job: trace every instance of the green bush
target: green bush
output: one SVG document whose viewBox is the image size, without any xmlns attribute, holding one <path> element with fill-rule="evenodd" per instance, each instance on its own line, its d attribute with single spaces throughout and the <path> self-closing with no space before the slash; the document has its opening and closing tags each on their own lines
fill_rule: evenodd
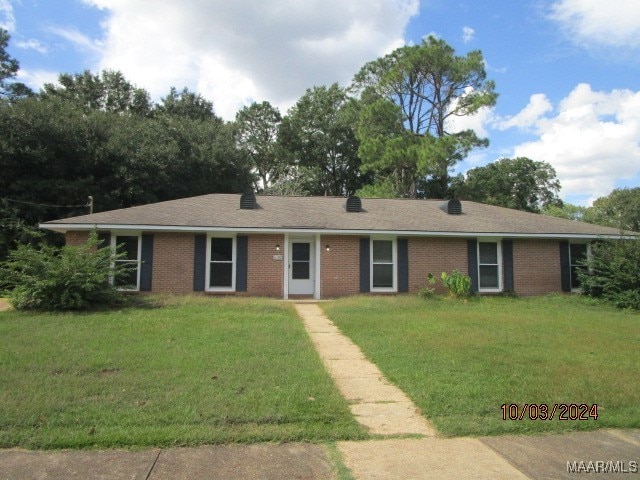
<svg viewBox="0 0 640 480">
<path fill-rule="evenodd" d="M 471 278 L 467 275 L 462 274 L 458 269 L 454 269 L 450 275 L 445 272 L 442 272 L 441 277 L 443 284 L 451 297 L 458 298 L 468 297 L 471 289 Z"/>
<path fill-rule="evenodd" d="M 8 259 L 0 266 L 0 278 L 9 294 L 9 302 L 17 309 L 46 310 L 78 310 L 111 304 L 118 301 L 120 295 L 109 279 L 123 275 L 129 267 L 114 266 L 110 248 L 99 248 L 99 240 L 96 234 L 92 232 L 87 243 L 80 246 L 65 246 L 60 248 L 44 244 L 37 247 L 30 245 L 22 244 L 9 253 Z"/>
<path fill-rule="evenodd" d="M 591 254 L 586 262 L 586 268 L 577 270 L 583 294 L 610 302 L 619 308 L 628 308 L 640 310 L 640 238 L 631 240 L 614 240 L 598 242 L 592 245 Z"/>
<path fill-rule="evenodd" d="M 471 278 L 467 275 L 462 274 L 459 270 L 454 269 L 450 275 L 445 272 L 441 272 L 441 278 L 443 285 L 447 290 L 450 297 L 457 298 L 464 298 L 470 295 L 471 287 Z M 435 290 L 436 289 L 425 286 L 419 290 L 418 295 L 419 297 L 427 299 L 433 297 Z M 427 277 L 427 283 L 433 286 L 436 282 L 436 277 L 430 272 Z"/>
</svg>

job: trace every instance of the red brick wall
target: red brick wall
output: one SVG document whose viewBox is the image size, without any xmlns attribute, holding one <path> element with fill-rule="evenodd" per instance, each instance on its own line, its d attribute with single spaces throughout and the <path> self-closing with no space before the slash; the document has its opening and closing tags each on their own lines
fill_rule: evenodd
<svg viewBox="0 0 640 480">
<path fill-rule="evenodd" d="M 284 255 L 284 235 L 268 235 L 248 235 L 248 273 L 247 294 L 256 296 L 283 297 L 283 285 L 284 265 L 286 260 L 274 260 L 273 255 Z M 276 251 L 276 245 L 280 245 L 280 251 Z"/>
<path fill-rule="evenodd" d="M 555 292 L 561 292 L 561 278 L 559 244 L 558 240 L 539 240 L 517 239 L 513 241 L 514 279 L 514 288 L 516 293 L 520 295 L 540 295 Z"/>
<path fill-rule="evenodd" d="M 183 233 L 155 232 L 153 241 L 152 291 L 157 292 L 181 294 L 193 293 L 194 257 L 195 239 L 193 233 Z"/>
<path fill-rule="evenodd" d="M 78 246 L 83 244 L 87 242 L 89 237 L 89 231 L 68 231 L 65 236 L 65 244 L 69 246 Z"/>
<path fill-rule="evenodd" d="M 520 295 L 537 295 L 561 291 L 559 247 L 557 240 L 539 240 L 517 239 L 513 241 L 515 292 Z M 154 251 L 152 287 L 154 292 L 189 293 L 193 291 L 194 234 L 182 233 L 156 232 L 154 236 Z M 322 235 L 320 243 L 321 269 L 321 297 L 326 298 L 359 294 L 359 236 Z M 409 292 L 416 292 L 425 285 L 427 273 L 432 273 L 438 277 L 442 271 L 450 272 L 455 268 L 467 274 L 467 240 L 462 238 L 413 238 L 408 238 L 409 262 Z M 284 235 L 265 235 L 248 235 L 248 272 L 247 295 L 283 298 L 283 276 L 286 260 L 274 260 L 273 255 L 284 254 Z M 69 231 L 66 235 L 66 245 L 80 245 L 87 242 L 89 231 Z M 437 292 L 445 293 L 439 280 L 436 285 Z M 276 245 L 280 245 L 280 251 L 276 251 Z M 326 245 L 330 245 L 330 251 L 326 251 Z"/>
<path fill-rule="evenodd" d="M 411 237 L 408 241 L 409 275 L 409 292 L 416 292 L 422 287 L 427 286 L 435 288 L 438 293 L 446 293 L 440 280 L 440 273 L 445 272 L 450 273 L 454 268 L 465 274 L 468 274 L 468 262 L 467 239 L 461 238 L 417 238 Z M 426 278 L 428 273 L 433 273 L 438 280 L 435 286 L 427 285 Z"/>
<path fill-rule="evenodd" d="M 360 253 L 358 236 L 322 236 L 319 247 L 321 252 L 321 298 L 327 298 L 359 294 L 359 263 Z M 330 251 L 326 251 L 326 245 L 330 245 Z"/>
</svg>

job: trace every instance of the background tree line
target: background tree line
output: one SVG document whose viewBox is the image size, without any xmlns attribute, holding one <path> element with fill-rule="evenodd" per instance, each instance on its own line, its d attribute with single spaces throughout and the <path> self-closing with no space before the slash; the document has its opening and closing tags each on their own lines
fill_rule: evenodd
<svg viewBox="0 0 640 480">
<path fill-rule="evenodd" d="M 347 89 L 336 84 L 311 88 L 284 114 L 267 102 L 256 102 L 239 110 L 234 121 L 226 122 L 216 115 L 212 103 L 193 91 L 172 89 L 156 103 L 146 91 L 131 84 L 119 71 L 60 73 L 57 84 L 47 84 L 37 93 L 15 80 L 20 64 L 6 53 L 10 35 L 0 28 L 0 261 L 18 241 L 29 241 L 28 233 L 38 222 L 88 213 L 87 196 L 94 197 L 95 212 L 208 193 L 254 190 L 269 194 L 280 194 L 436 198 L 456 197 L 537 212 L 566 216 L 569 208 L 558 199 L 560 185 L 550 164 L 525 158 L 503 159 L 452 178 L 453 168 L 473 149 L 489 144 L 470 130 L 455 131 L 455 117 L 475 114 L 481 107 L 494 105 L 497 98 L 493 82 L 487 79 L 481 51 L 474 51 L 460 57 L 442 40 L 431 37 L 414 46 L 406 46 L 363 66 Z M 607 213 L 597 217 L 580 211 L 573 218 L 603 222 L 612 219 Z M 629 224 L 637 230 L 637 218 Z"/>
</svg>

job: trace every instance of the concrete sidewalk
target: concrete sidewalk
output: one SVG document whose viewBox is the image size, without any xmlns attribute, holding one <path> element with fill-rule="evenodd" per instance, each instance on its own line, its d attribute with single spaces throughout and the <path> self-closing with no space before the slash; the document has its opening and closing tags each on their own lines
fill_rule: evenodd
<svg viewBox="0 0 640 480">
<path fill-rule="evenodd" d="M 427 437 L 420 439 L 385 439 L 360 442 L 338 442 L 345 462 L 356 480 L 413 479 L 573 479 L 580 478 L 616 480 L 640 478 L 640 474 L 631 472 L 634 460 L 640 467 L 640 430 L 604 430 L 594 432 L 557 435 L 441 439 Z M 0 480 L 157 480 L 278 479 L 332 480 L 336 478 L 328 448 L 322 445 L 293 443 L 287 444 L 227 445 L 169 449 L 88 451 L 30 451 L 14 449 L 0 450 Z M 613 462 L 614 466 L 626 469 L 628 473 L 571 473 L 567 467 L 568 463 L 581 462 L 586 466 L 591 462 Z"/>
</svg>

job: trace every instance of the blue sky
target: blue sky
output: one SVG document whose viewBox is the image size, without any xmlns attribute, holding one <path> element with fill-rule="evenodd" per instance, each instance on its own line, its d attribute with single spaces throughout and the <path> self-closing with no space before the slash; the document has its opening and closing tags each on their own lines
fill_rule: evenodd
<svg viewBox="0 0 640 480">
<path fill-rule="evenodd" d="M 58 73 L 109 68 L 121 70 L 127 78 L 159 99 L 173 86 L 192 88 L 213 101 L 217 112 L 229 121 L 241 106 L 253 100 L 268 100 L 285 112 L 309 87 L 336 82 L 346 85 L 363 64 L 406 43 L 417 43 L 429 33 L 446 40 L 460 55 L 477 48 L 484 53 L 489 78 L 495 80 L 499 97 L 497 105 L 451 128 L 472 128 L 490 139 L 490 147 L 474 152 L 456 168 L 458 172 L 505 157 L 525 156 L 553 164 L 563 185 L 562 198 L 573 203 L 585 204 L 615 188 L 640 186 L 640 3 L 635 0 L 456 0 L 247 0 L 231 2 L 224 0 L 67 0 L 0 0 L 0 22 L 12 35 L 9 52 L 21 62 L 20 79 L 37 89 L 46 81 L 54 81 Z"/>
</svg>

